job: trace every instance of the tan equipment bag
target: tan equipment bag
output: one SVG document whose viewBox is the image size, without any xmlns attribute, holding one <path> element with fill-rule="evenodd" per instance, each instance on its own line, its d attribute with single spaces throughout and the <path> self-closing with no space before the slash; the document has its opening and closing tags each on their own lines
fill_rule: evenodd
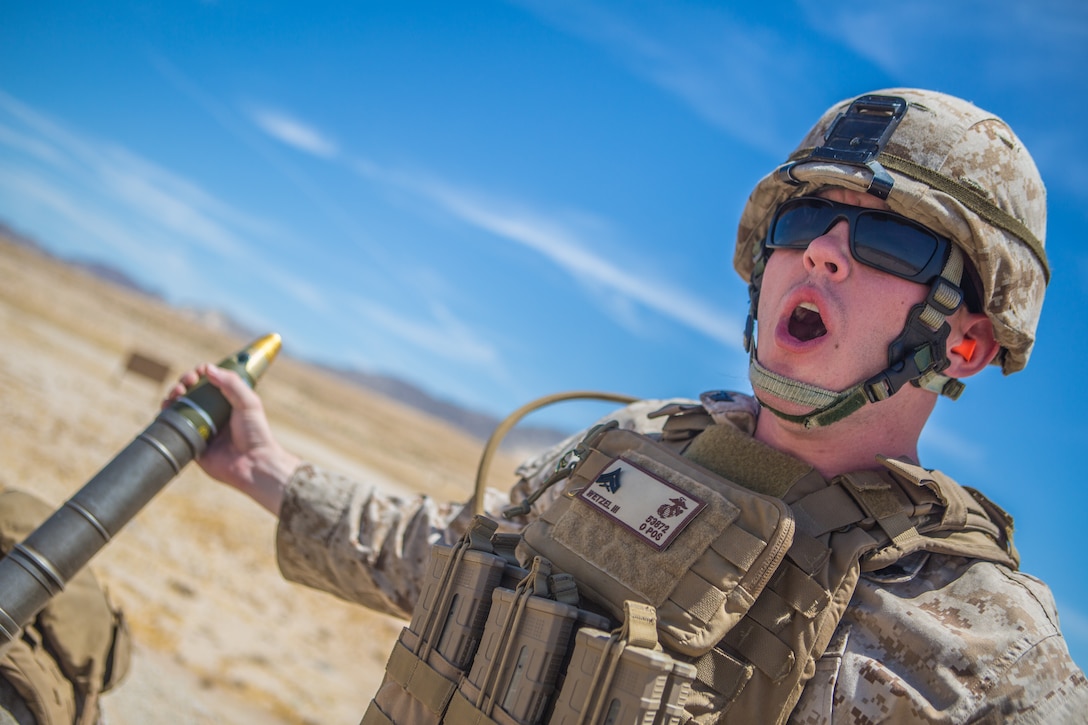
<svg viewBox="0 0 1088 725">
<path fill-rule="evenodd" d="M 23 628 L 20 638 L 12 642 L 0 665 L 0 676 L 7 680 L 23 700 L 40 725 L 68 725 L 72 723 L 93 723 L 98 717 L 98 696 L 119 683 L 128 670 L 131 644 L 129 632 L 121 611 L 115 608 L 90 570 L 85 568 L 68 582 L 64 591 L 52 599 L 34 619 Z M 0 553 L 5 553 L 36 529 L 53 511 L 41 500 L 25 492 L 9 489 L 0 491 Z"/>
</svg>

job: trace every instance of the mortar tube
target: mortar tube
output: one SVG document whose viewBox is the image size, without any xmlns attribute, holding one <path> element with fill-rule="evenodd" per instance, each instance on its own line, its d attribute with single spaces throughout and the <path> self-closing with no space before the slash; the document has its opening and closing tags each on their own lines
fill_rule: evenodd
<svg viewBox="0 0 1088 725">
<path fill-rule="evenodd" d="M 203 379 L 163 410 L 155 420 L 71 498 L 0 561 L 0 659 L 21 630 L 67 583 L 189 462 L 203 453 L 210 439 L 229 423 L 231 407 L 219 390 Z M 235 371 L 253 387 L 280 350 L 281 340 L 274 332 L 259 339 L 218 365 Z"/>
</svg>

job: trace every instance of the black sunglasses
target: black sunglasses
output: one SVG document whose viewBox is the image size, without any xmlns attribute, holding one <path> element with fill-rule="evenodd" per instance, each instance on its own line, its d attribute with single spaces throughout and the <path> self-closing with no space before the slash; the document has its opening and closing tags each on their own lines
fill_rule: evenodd
<svg viewBox="0 0 1088 725">
<path fill-rule="evenodd" d="M 782 203 L 776 211 L 769 228 L 765 244 L 766 249 L 806 249 L 812 240 L 826 233 L 840 220 L 848 221 L 850 252 L 856 260 L 866 265 L 913 282 L 928 283 L 940 275 L 949 253 L 950 241 L 922 225 L 896 213 L 843 204 L 819 197 L 798 197 Z"/>
</svg>

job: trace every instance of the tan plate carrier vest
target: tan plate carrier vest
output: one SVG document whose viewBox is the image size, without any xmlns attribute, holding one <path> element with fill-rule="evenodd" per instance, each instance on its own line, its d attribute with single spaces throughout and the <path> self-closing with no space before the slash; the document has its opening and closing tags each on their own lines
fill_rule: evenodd
<svg viewBox="0 0 1088 725">
<path fill-rule="evenodd" d="M 804 463 L 768 448 L 730 424 L 714 424 L 702 406 L 674 405 L 660 412 L 670 416 L 660 440 L 609 425 L 593 429 L 576 449 L 563 495 L 524 531 L 511 558 L 509 535 L 488 536 L 496 525 L 480 517 L 459 545 L 432 558 L 432 574 L 387 666 L 386 677 L 362 721 L 364 725 L 447 723 L 653 723 L 785 723 L 832 637 L 862 572 L 878 571 L 917 551 L 966 556 L 1017 568 L 1010 517 L 980 494 L 940 474 L 900 461 L 881 459 L 886 470 L 849 473 L 827 482 Z M 558 604 L 543 572 L 555 569 L 577 582 L 576 597 L 567 592 L 562 627 L 537 623 L 511 602 L 532 611 L 532 599 Z M 488 560 L 489 578 L 478 575 L 482 564 L 464 564 L 471 557 Z M 609 634 L 599 614 L 623 624 Z M 645 621 L 654 622 L 655 636 L 645 634 Z M 578 648 L 595 642 L 592 657 Z"/>
<path fill-rule="evenodd" d="M 129 668 L 131 644 L 130 635 L 121 611 L 113 606 L 104 590 L 89 569 L 84 569 L 72 578 L 61 593 L 49 601 L 33 621 L 23 627 L 20 637 L 13 641 L 0 663 L 0 675 L 14 688 L 39 725 L 88 725 L 98 720 L 98 696 L 119 683 Z M 5 553 L 31 533 L 54 511 L 43 501 L 23 491 L 0 489 L 0 554 Z"/>
</svg>

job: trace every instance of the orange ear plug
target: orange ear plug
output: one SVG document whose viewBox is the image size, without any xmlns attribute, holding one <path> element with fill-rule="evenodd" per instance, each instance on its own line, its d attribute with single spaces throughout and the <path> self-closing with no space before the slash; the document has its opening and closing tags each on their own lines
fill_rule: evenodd
<svg viewBox="0 0 1088 725">
<path fill-rule="evenodd" d="M 970 362 L 975 352 L 977 343 L 975 339 L 971 338 L 965 338 L 961 343 L 951 348 L 951 352 L 959 354 L 964 358 L 966 362 Z"/>
</svg>

